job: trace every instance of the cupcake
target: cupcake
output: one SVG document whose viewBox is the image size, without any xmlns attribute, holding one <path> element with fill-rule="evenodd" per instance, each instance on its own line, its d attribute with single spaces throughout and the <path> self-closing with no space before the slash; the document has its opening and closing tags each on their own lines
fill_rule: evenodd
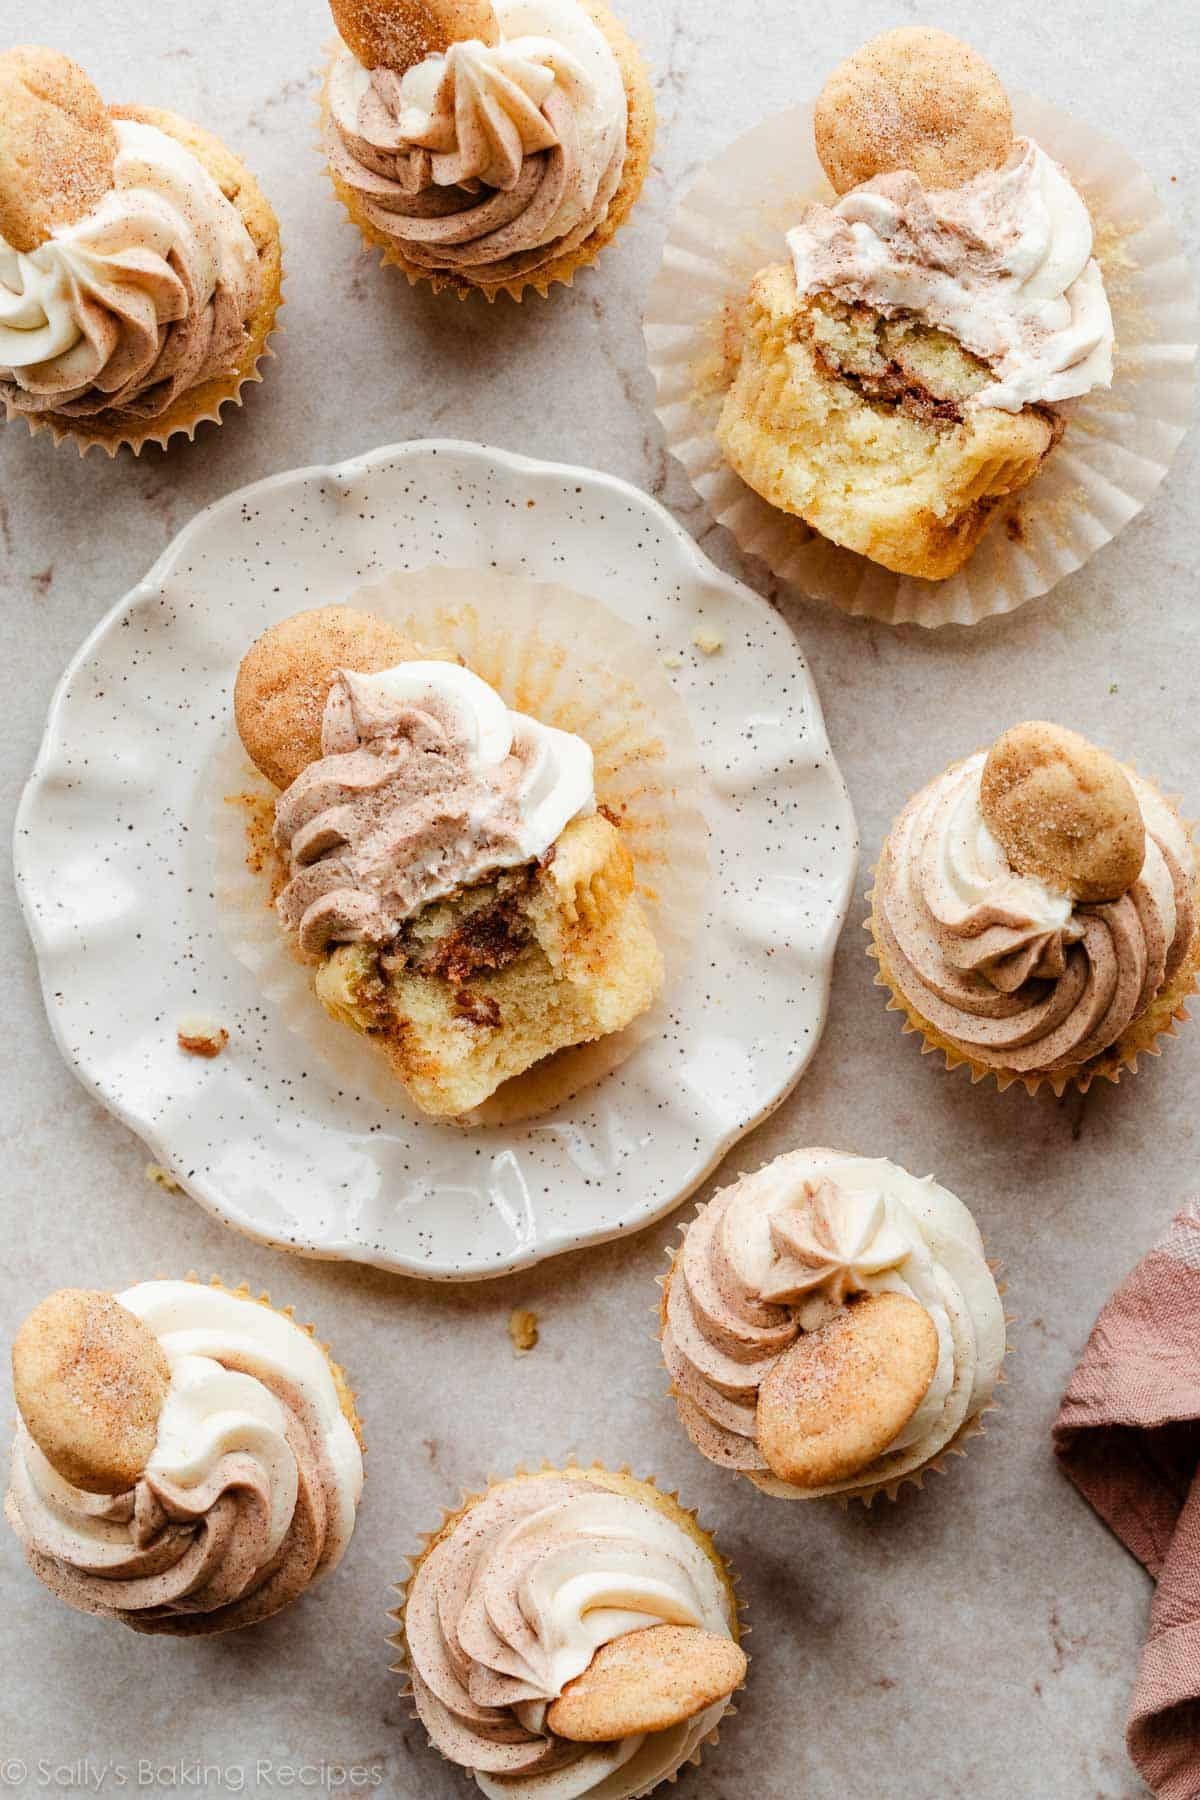
<svg viewBox="0 0 1200 1800">
<path fill-rule="evenodd" d="M 787 240 L 791 260 L 762 268 L 727 322 L 728 388 L 716 430 L 732 469 L 773 507 L 801 519 L 824 537 L 902 575 L 945 580 L 972 555 L 1000 503 L 1030 483 L 1066 428 L 1061 404 L 1112 382 L 1114 332 L 1087 206 L 1066 172 L 1030 137 L 1014 135 L 1007 94 L 995 73 L 970 47 L 931 27 L 905 27 L 873 40 L 833 72 L 814 114 L 817 154 L 838 198 L 807 205 Z"/>
<path fill-rule="evenodd" d="M 1003 1308 L 978 1230 L 964 1204 L 931 1178 L 919 1179 L 886 1160 L 821 1149 L 790 1152 L 714 1196 L 687 1228 L 663 1290 L 662 1347 L 681 1421 L 695 1446 L 712 1462 L 743 1474 L 769 1495 L 790 1499 L 874 1497 L 935 1466 L 978 1430 L 999 1378 L 1007 1341 Z"/>
<path fill-rule="evenodd" d="M 225 402 L 239 400 L 244 382 L 255 380 L 280 300 L 281 256 L 276 216 L 248 170 L 216 137 L 171 113 L 146 107 L 107 107 L 83 70 L 55 50 L 25 46 L 0 55 L 0 394 L 8 417 L 74 440 L 82 452 L 97 442 L 112 454 L 123 444 L 161 443 L 219 415 Z"/>
<path fill-rule="evenodd" d="M 901 813 L 880 855 L 870 921 L 881 982 L 930 1048 L 945 1052 L 948 1066 L 967 1063 L 975 1080 L 994 1074 L 1002 1088 L 1020 1079 L 1032 1093 L 1045 1080 L 1059 1095 L 1071 1082 L 1084 1091 L 1100 1075 L 1115 1080 L 1186 1015 L 1184 1002 L 1195 987 L 1200 944 L 1197 932 L 1197 866 L 1190 830 L 1151 783 L 1071 730 L 1032 721 L 1007 731 L 991 748 L 957 764 L 922 790 Z"/>
<path fill-rule="evenodd" d="M 273 627 L 250 649 L 238 673 L 234 697 L 238 732 L 251 761 L 275 788 L 276 912 L 290 945 L 312 968 L 315 994 L 332 1016 L 374 1039 L 417 1104 L 432 1117 L 458 1118 L 482 1104 L 501 1084 L 559 1050 L 617 1033 L 650 1007 L 663 981 L 663 962 L 635 889 L 634 864 L 615 818 L 596 806 L 591 747 L 580 737 L 509 709 L 491 686 L 455 660 L 431 659 L 380 618 L 343 607 L 301 613 Z"/>
<path fill-rule="evenodd" d="M 601 1796 L 606 1800 L 634 1800 L 670 1780 L 712 1740 L 746 1669 L 730 1572 L 709 1537 L 678 1501 L 630 1475 L 575 1467 L 516 1476 L 466 1500 L 428 1541 L 405 1583 L 396 1639 L 416 1709 L 435 1749 L 471 1774 L 489 1800 Z"/>
<path fill-rule="evenodd" d="M 323 138 L 334 188 L 363 237 L 414 282 L 521 299 L 528 285 L 542 294 L 591 263 L 619 229 L 637 199 L 649 168 L 656 124 L 647 70 L 626 31 L 598 0 L 330 0 L 339 34 L 322 97 Z"/>
<path fill-rule="evenodd" d="M 150 1634 L 206 1635 L 257 1623 L 294 1601 L 339 1563 L 352 1535 L 363 1479 L 360 1423 L 342 1372 L 305 1328 L 246 1289 L 155 1279 L 115 1295 L 87 1290 L 60 1290 L 37 1306 L 18 1331 L 11 1355 L 19 1416 L 5 1511 L 38 1578 L 68 1605 Z"/>
</svg>

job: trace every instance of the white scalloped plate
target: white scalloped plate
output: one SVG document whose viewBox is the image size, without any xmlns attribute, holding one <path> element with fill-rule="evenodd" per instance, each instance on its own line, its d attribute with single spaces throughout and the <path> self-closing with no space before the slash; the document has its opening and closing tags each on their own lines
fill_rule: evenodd
<svg viewBox="0 0 1200 1800">
<path fill-rule="evenodd" d="M 60 685 L 18 816 L 14 852 L 17 881 L 57 1042 L 82 1082 L 138 1134 L 192 1195 L 227 1223 L 274 1246 L 445 1279 L 482 1279 L 648 1224 L 682 1202 L 738 1139 L 787 1095 L 814 1052 L 825 1018 L 833 954 L 855 876 L 858 843 L 849 799 L 828 745 L 815 688 L 789 629 L 757 595 L 719 572 L 656 502 L 616 478 L 464 443 L 418 442 L 383 449 L 335 467 L 291 471 L 231 495 L 199 515 L 84 643 Z M 217 914 L 202 814 L 208 770 L 228 730 L 234 672 L 247 645 L 271 622 L 303 606 L 339 600 L 391 569 L 421 569 L 448 556 L 456 564 L 566 584 L 597 599 L 646 638 L 648 656 L 666 658 L 702 752 L 713 867 L 699 949 L 662 1003 L 660 1024 L 616 1071 L 537 1121 L 465 1132 L 390 1109 L 366 1083 L 357 1094 L 278 1018 L 252 973 L 231 954 Z M 228 1050 L 211 1062 L 180 1053 L 174 1039 L 179 1018 L 197 1010 L 217 1017 L 232 1034 Z M 721 654 L 706 659 L 691 644 L 700 624 L 725 640 Z"/>
</svg>

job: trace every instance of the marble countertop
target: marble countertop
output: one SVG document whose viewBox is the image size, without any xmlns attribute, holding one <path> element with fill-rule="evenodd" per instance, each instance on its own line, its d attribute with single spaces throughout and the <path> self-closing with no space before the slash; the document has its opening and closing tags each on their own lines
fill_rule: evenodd
<svg viewBox="0 0 1200 1800">
<path fill-rule="evenodd" d="M 1200 1101 L 1200 1029 L 1132 1081 L 1058 1103 L 980 1090 L 938 1072 L 884 1011 L 862 945 L 860 892 L 838 953 L 829 1028 L 797 1094 L 726 1166 L 749 1168 L 796 1142 L 836 1143 L 934 1172 L 969 1202 L 1008 1274 L 1017 1327 L 1004 1408 L 964 1465 L 872 1513 L 774 1505 L 700 1461 L 677 1428 L 652 1338 L 653 1287 L 672 1225 L 481 1288 L 435 1288 L 343 1265 L 294 1261 L 225 1232 L 190 1201 L 147 1182 L 145 1149 L 77 1086 L 51 1042 L 10 880 L 4 882 L 6 1228 L 0 1266 L 3 1339 L 37 1297 L 63 1283 L 110 1287 L 189 1267 L 259 1284 L 317 1321 L 357 1380 L 371 1444 L 369 1489 L 352 1551 L 337 1578 L 266 1627 L 212 1642 L 155 1643 L 55 1608 L 26 1570 L 12 1535 L 0 1537 L 7 1619 L 0 1693 L 0 1780 L 13 1788 L 267 1793 L 291 1785 L 442 1800 L 466 1790 L 427 1748 L 388 1672 L 385 1610 L 405 1553 L 463 1487 L 528 1458 L 596 1457 L 677 1483 L 742 1570 L 754 1628 L 752 1683 L 739 1715 L 681 1792 L 714 1800 L 841 1800 L 847 1796 L 1130 1799 L 1143 1792 L 1123 1753 L 1123 1719 L 1149 1604 L 1148 1581 L 1054 1470 L 1047 1436 L 1057 1399 L 1102 1300 L 1197 1184 L 1191 1160 Z M 662 452 L 638 322 L 673 198 L 712 149 L 820 85 L 821 72 L 870 34 L 906 19 L 934 21 L 968 34 L 1014 86 L 1053 98 L 1139 153 L 1200 264 L 1193 97 L 1200 83 L 1200 15 L 1136 0 L 1118 9 L 1012 0 L 957 11 L 855 0 L 823 16 L 781 0 L 717 9 L 674 0 L 621 0 L 659 79 L 662 136 L 645 201 L 604 262 L 547 306 L 440 302 L 373 265 L 328 194 L 315 148 L 314 74 L 329 27 L 322 0 L 282 0 L 260 21 L 231 0 L 195 7 L 61 0 L 43 31 L 85 63 L 108 96 L 165 104 L 218 130 L 253 165 L 281 215 L 288 271 L 281 358 L 242 412 L 181 450 L 110 462 L 0 431 L 0 582 L 7 623 L 0 765 L 7 830 L 60 670 L 83 636 L 200 506 L 251 479 L 411 436 L 456 435 L 607 469 L 661 495 L 719 563 L 755 581 Z M 1200 808 L 1200 732 L 1193 692 L 1200 638 L 1187 495 L 1196 491 L 1199 438 L 1192 436 L 1154 504 L 1084 570 L 1009 620 L 931 635 L 850 621 L 766 584 L 809 656 L 863 832 L 864 874 L 889 819 L 921 780 L 1022 716 L 1056 716 L 1115 746 Z M 512 1355 L 505 1324 L 517 1305 L 537 1311 L 542 1341 L 526 1358 Z M 10 4 L 0 41 L 32 29 Z"/>
</svg>

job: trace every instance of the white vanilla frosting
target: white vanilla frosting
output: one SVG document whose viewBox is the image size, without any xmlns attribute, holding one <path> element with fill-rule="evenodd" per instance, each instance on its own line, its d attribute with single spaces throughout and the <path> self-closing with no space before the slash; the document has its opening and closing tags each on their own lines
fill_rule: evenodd
<svg viewBox="0 0 1200 1800">
<path fill-rule="evenodd" d="M 850 303 L 862 302 L 886 314 L 906 312 L 951 334 L 992 369 L 993 378 L 968 404 L 1018 412 L 1025 404 L 1058 402 L 1112 382 L 1114 327 L 1099 265 L 1093 258 L 1093 229 L 1087 207 L 1064 171 L 1032 139 L 1020 138 L 1007 165 L 951 190 L 926 190 L 914 173 L 882 174 L 841 197 L 834 206 L 812 205 L 788 238 L 800 294 L 829 293 Z"/>
<path fill-rule="evenodd" d="M 555 1737 L 546 1724 L 547 1707 L 587 1668 L 600 1646 L 629 1632 L 667 1623 L 732 1636 L 733 1611 L 729 1593 L 708 1555 L 675 1519 L 638 1500 L 565 1473 L 503 1483 L 471 1507 L 422 1560 L 406 1602 L 404 1628 L 416 1704 L 429 1734 L 442 1753 L 471 1772 L 488 1800 L 632 1800 L 677 1773 L 714 1729 L 728 1702 L 721 1701 L 680 1726 L 607 1744 L 579 1744 Z"/>
<path fill-rule="evenodd" d="M 511 710 L 482 678 L 453 663 L 412 661 L 375 675 L 339 672 L 325 706 L 321 759 L 305 768 L 276 804 L 276 838 L 289 852 L 292 876 L 277 905 L 306 948 L 316 954 L 335 941 L 387 942 L 419 909 L 507 868 L 535 862 L 546 854 L 572 819 L 595 809 L 592 751 L 583 739 Z"/>
<path fill-rule="evenodd" d="M 1188 950 L 1195 924 L 1196 857 L 1179 818 L 1146 781 L 1127 769 L 1147 829 L 1143 869 L 1126 894 L 1104 903 L 1082 905 L 1036 878 L 1015 873 L 983 818 L 979 792 L 986 755 L 981 752 L 944 772 L 909 802 L 885 844 L 877 882 L 876 915 L 879 938 L 894 980 L 919 1013 L 974 1060 L 1024 1073 L 1077 1067 L 1116 1043 L 1175 974 Z"/>
<path fill-rule="evenodd" d="M 41 1578 L 72 1605 L 148 1630 L 218 1631 L 269 1616 L 338 1564 L 351 1537 L 363 1482 L 362 1450 L 342 1410 L 328 1359 L 314 1339 L 285 1315 L 238 1295 L 192 1282 L 152 1281 L 116 1295 L 118 1302 L 143 1320 L 159 1342 L 171 1373 L 153 1451 L 133 1491 L 114 1497 L 85 1493 L 56 1473 L 22 1423 L 17 1430 L 6 1511 Z"/>
<path fill-rule="evenodd" d="M 113 185 L 82 218 L 54 228 L 44 243 L 25 253 L 0 240 L 0 375 L 14 404 L 31 411 L 42 407 L 85 414 L 106 409 L 160 411 L 179 391 L 234 366 L 261 288 L 257 252 L 242 217 L 193 153 L 165 132 L 141 121 L 117 120 Z"/>
<path fill-rule="evenodd" d="M 853 1491 L 898 1480 L 936 1458 L 991 1399 L 1007 1340 L 1002 1307 L 977 1228 L 963 1203 L 929 1177 L 920 1180 L 890 1162 L 820 1149 L 791 1152 L 713 1198 L 689 1227 L 669 1285 L 663 1345 L 683 1421 L 698 1448 L 716 1463 L 740 1470 L 771 1494 L 792 1498 Z M 800 1336 L 829 1322 L 853 1295 L 889 1291 L 907 1295 L 926 1309 L 938 1333 L 938 1359 L 931 1384 L 910 1420 L 873 1464 L 830 1487 L 800 1489 L 774 1477 L 755 1437 L 758 1389 L 775 1362 Z"/>
<path fill-rule="evenodd" d="M 495 280 L 534 270 L 546 260 L 545 251 L 570 249 L 600 223 L 619 184 L 626 144 L 627 100 L 621 69 L 610 44 L 578 0 L 495 0 L 501 40 L 493 46 L 474 39 L 455 43 L 399 74 L 385 69 L 366 70 L 344 46 L 335 60 L 329 83 L 329 155 L 334 172 L 360 195 L 374 224 L 397 240 L 409 261 Z"/>
</svg>

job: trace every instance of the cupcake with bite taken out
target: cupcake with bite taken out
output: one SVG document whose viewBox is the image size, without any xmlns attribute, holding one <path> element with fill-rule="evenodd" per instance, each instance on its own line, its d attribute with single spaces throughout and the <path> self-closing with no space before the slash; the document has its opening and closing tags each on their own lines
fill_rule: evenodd
<svg viewBox="0 0 1200 1800">
<path fill-rule="evenodd" d="M 93 1290 L 60 1290 L 35 1308 L 17 1333 L 11 1357 L 19 1417 L 5 1511 L 34 1572 L 53 1595 L 80 1611 L 119 1621 L 145 1634 L 205 1636 L 253 1624 L 288 1606 L 338 1565 L 351 1539 L 363 1483 L 361 1428 L 346 1377 L 308 1329 L 248 1291 L 186 1281 L 154 1280 L 113 1295 Z"/>
<path fill-rule="evenodd" d="M 81 68 L 55 50 L 23 45 L 0 56 L 0 395 L 7 417 L 73 440 L 82 452 L 97 443 L 112 454 L 122 445 L 164 444 L 179 431 L 191 437 L 202 420 L 218 421 L 224 404 L 239 401 L 244 384 L 256 380 L 280 300 L 281 250 L 275 216 L 249 171 L 216 137 L 170 112 L 142 106 L 108 107 Z"/>
<path fill-rule="evenodd" d="M 920 1180 L 888 1161 L 824 1149 L 792 1151 L 714 1196 L 687 1228 L 664 1287 L 661 1314 L 662 1347 L 681 1421 L 700 1453 L 779 1499 L 872 1499 L 940 1464 L 980 1428 L 981 1415 L 990 1407 L 1007 1345 L 1001 1299 L 977 1228 L 964 1204 L 930 1177 Z"/>
<path fill-rule="evenodd" d="M 324 142 L 334 189 L 365 240 L 414 282 L 521 299 L 529 285 L 544 295 L 555 282 L 567 283 L 614 238 L 639 195 L 649 167 L 655 124 L 653 97 L 645 67 L 627 32 L 599 0 L 330 0 L 339 34 L 321 98 Z"/>
<path fill-rule="evenodd" d="M 967 1064 L 975 1081 L 992 1074 L 1002 1089 L 1019 1080 L 1032 1092 L 1044 1081 L 1059 1095 L 1070 1084 L 1084 1092 L 1098 1076 L 1116 1081 L 1184 1018 L 1200 958 L 1197 862 L 1190 829 L 1153 784 L 1075 732 L 1044 722 L 1027 722 L 937 778 L 912 800 L 891 829 L 877 868 L 870 925 L 881 983 L 929 1049 L 942 1051 L 949 1067 Z"/>
<path fill-rule="evenodd" d="M 398 1614 L 397 1644 L 419 1718 L 441 1755 L 469 1774 L 489 1800 L 639 1800 L 699 1760 L 746 1675 L 732 1576 L 710 1537 L 674 1497 L 626 1473 L 571 1466 L 498 1480 L 450 1513 L 413 1562 Z"/>
</svg>

